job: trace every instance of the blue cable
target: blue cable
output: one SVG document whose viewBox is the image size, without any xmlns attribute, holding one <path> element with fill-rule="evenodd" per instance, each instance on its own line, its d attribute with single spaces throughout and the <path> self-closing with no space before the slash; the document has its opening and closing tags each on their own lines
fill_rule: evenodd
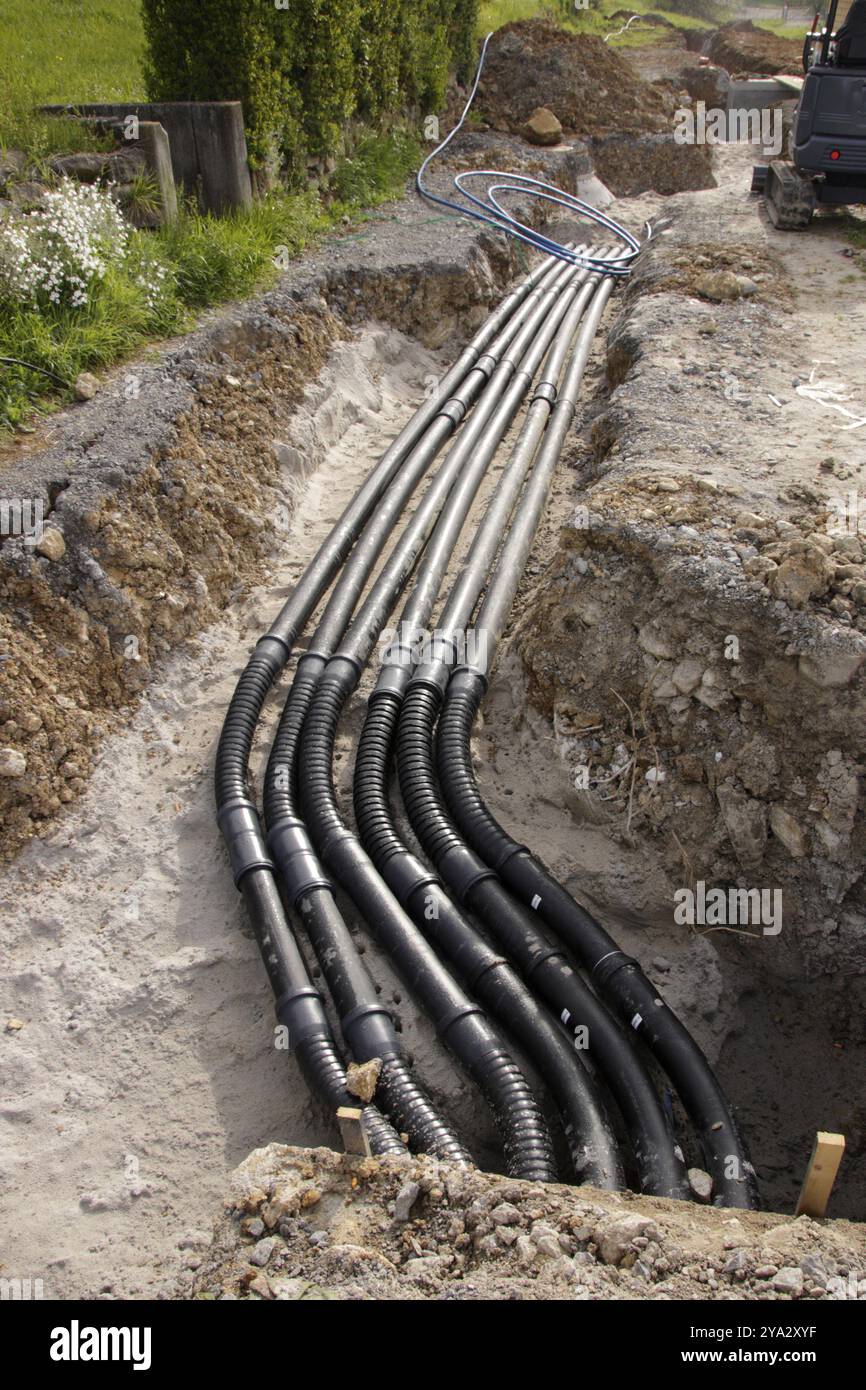
<svg viewBox="0 0 866 1390">
<path fill-rule="evenodd" d="M 416 188 L 419 195 L 462 216 L 481 221 L 541 251 L 570 263 L 609 275 L 624 277 L 630 273 L 631 264 L 640 249 L 640 243 L 626 228 L 586 202 L 550 184 L 526 175 L 499 170 L 472 170 L 457 174 L 453 181 L 456 189 L 474 208 L 433 193 L 423 184 L 424 174 L 431 162 L 446 148 L 463 126 L 476 94 L 492 32 L 485 37 L 471 91 L 459 121 L 448 135 L 424 160 L 416 176 Z M 555 203 L 569 211 L 598 224 L 624 243 L 624 249 L 617 255 L 593 255 L 577 252 L 519 221 L 503 207 L 494 194 L 514 193 Z M 507 180 L 488 185 L 482 198 L 469 191 L 468 180 L 490 178 Z"/>
</svg>

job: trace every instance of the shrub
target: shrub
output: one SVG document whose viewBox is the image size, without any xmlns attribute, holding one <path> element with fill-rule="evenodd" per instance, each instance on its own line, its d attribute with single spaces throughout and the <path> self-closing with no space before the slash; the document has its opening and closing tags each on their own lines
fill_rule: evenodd
<svg viewBox="0 0 866 1390">
<path fill-rule="evenodd" d="M 242 100 L 251 162 L 262 165 L 277 151 L 290 180 L 300 181 L 308 158 L 338 153 L 343 125 L 355 114 L 376 118 L 414 106 L 433 111 L 443 103 L 449 71 L 456 69 L 464 79 L 473 67 L 478 0 L 208 0 L 142 0 L 148 55 L 145 72 L 149 96 L 155 100 Z"/>
</svg>

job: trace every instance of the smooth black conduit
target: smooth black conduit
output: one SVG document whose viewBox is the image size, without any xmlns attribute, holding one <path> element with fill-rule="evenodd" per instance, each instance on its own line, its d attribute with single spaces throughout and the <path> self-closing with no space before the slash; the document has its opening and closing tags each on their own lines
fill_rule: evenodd
<svg viewBox="0 0 866 1390">
<path fill-rule="evenodd" d="M 489 877 L 471 888 L 471 902 L 504 943 L 504 923 L 509 923 L 514 959 L 572 1035 L 586 1042 L 588 1062 L 597 1065 L 622 1113 L 633 1148 L 641 1191 L 687 1199 L 689 1192 L 683 1158 L 643 1062 L 604 1005 L 589 990 L 562 950 L 554 949 L 531 916 L 516 906 Z M 421 667 L 429 683 L 441 691 L 454 664 L 503 531 L 505 523 L 497 518 L 488 538 L 479 533 L 470 556 L 440 615 L 436 638 L 421 656 Z M 564 410 L 555 413 L 518 509 L 514 530 L 522 534 L 527 530 L 533 496 L 539 492 L 539 478 L 543 479 L 542 494 L 546 496 L 568 427 L 592 337 L 592 324 L 588 324 L 569 370 L 569 383 L 563 387 Z M 509 553 L 508 571 L 516 580 L 523 571 L 526 556 Z M 593 315 L 598 322 L 612 284 L 607 281 L 594 306 Z M 428 720 L 436 716 L 435 698 L 424 697 Z M 475 629 L 476 640 L 486 641 L 487 631 L 480 622 Z M 529 535 L 534 535 L 537 515 Z"/>
<path fill-rule="evenodd" d="M 504 1023 L 539 1069 L 558 1104 L 577 1175 L 580 1179 L 606 1182 L 620 1177 L 611 1134 L 594 1098 L 590 1077 L 561 1030 L 547 1016 L 504 958 L 495 952 L 454 905 L 437 878 L 408 850 L 396 830 L 388 794 L 388 767 L 403 692 L 411 671 L 413 645 L 428 623 L 441 582 L 443 557 L 435 554 L 435 542 L 428 550 L 398 627 L 399 636 L 382 667 L 370 701 L 359 745 L 354 784 L 356 818 L 364 845 L 389 886 L 421 929 L 452 962 L 474 994 Z M 457 588 L 481 564 L 483 574 L 495 555 L 501 535 L 546 425 L 562 366 L 594 285 L 582 290 L 546 363 L 518 439 L 463 566 Z M 608 1150 L 606 1171 L 587 1165 L 587 1156 Z"/>
<path fill-rule="evenodd" d="M 402 486 L 394 488 L 350 558 L 313 637 L 310 649 L 301 657 L 270 756 L 265 783 L 265 815 L 269 830 L 268 843 L 294 905 L 299 909 L 341 1017 L 341 1029 L 355 1056 L 383 1056 L 381 1005 L 375 1004 L 375 986 L 364 968 L 317 860 L 297 810 L 294 792 L 299 733 L 326 661 L 347 623 L 354 604 L 405 500 Z M 555 275 L 547 292 L 532 292 L 541 298 L 528 315 L 510 350 L 495 369 L 489 387 L 407 528 L 416 539 L 399 543 L 388 574 L 397 571 L 400 587 L 407 579 L 440 507 L 475 447 L 478 436 L 515 368 L 511 356 L 519 359 L 558 294 L 560 282 L 574 273 Z M 455 985 L 451 982 L 451 998 L 447 998 L 448 1014 L 437 1019 L 443 1039 L 454 1049 L 470 1025 L 461 1022 L 466 1001 L 454 998 Z M 531 1095 L 524 1094 L 516 1105 L 513 1093 L 515 1077 L 504 1078 L 512 1087 L 512 1112 L 530 1116 Z M 380 1035 L 369 1041 L 360 1030 L 363 1022 L 376 1008 Z M 536 1153 L 525 1172 L 549 1171 Z"/>
<path fill-rule="evenodd" d="M 330 596 L 306 652 L 301 655 L 273 745 L 265 777 L 264 802 L 268 848 L 278 868 L 292 907 L 299 914 L 337 1009 L 342 1035 L 357 1062 L 379 1059 L 382 1064 L 376 1092 L 384 1109 L 408 1136 L 412 1148 L 458 1162 L 470 1162 L 468 1152 L 410 1075 L 402 1045 L 389 1012 L 379 1001 L 377 988 L 337 907 L 329 879 L 317 859 L 294 803 L 297 738 L 322 665 L 344 632 L 365 582 L 403 509 L 441 447 L 456 430 L 473 401 L 480 397 L 477 409 L 449 453 L 445 468 L 454 474 L 493 408 L 501 390 L 503 363 L 507 379 L 511 369 L 507 354 L 513 341 L 524 337 L 526 321 L 534 321 L 540 299 L 545 305 L 564 276 L 562 268 L 552 268 L 528 294 L 451 397 L 442 406 L 410 454 L 357 541 Z"/>
<path fill-rule="evenodd" d="M 521 905 L 513 900 L 495 875 L 461 839 L 448 815 L 436 781 L 433 763 L 433 731 L 451 666 L 441 652 L 442 644 L 434 640 L 429 660 L 422 660 L 409 682 L 400 714 L 397 738 L 397 761 L 400 786 L 406 811 L 423 848 L 460 903 L 482 920 L 531 986 L 540 993 L 554 1013 L 573 1025 L 576 1043 L 583 1042 L 582 1029 L 587 1026 L 606 1040 L 612 1056 L 623 1062 L 622 1049 L 616 1050 L 616 1031 L 611 1020 L 571 966 L 561 949 L 550 944 Z M 576 398 L 588 353 L 613 282 L 605 277 L 584 319 L 539 455 L 556 459 L 574 413 Z M 646 1167 L 658 1158 L 639 1149 L 639 1161 Z M 610 1185 L 619 1182 L 619 1172 L 607 1174 Z"/>
<path fill-rule="evenodd" d="M 552 273 L 557 263 L 550 257 L 506 297 L 474 337 L 431 397 L 413 416 L 383 456 L 314 557 L 268 634 L 258 642 L 238 683 L 224 721 L 216 759 L 215 786 L 218 822 L 229 851 L 235 882 L 242 893 L 274 993 L 277 1018 L 287 1030 L 289 1044 L 311 1089 L 321 1098 L 331 1112 L 354 1101 L 345 1088 L 345 1074 L 318 990 L 314 987 L 288 922 L 262 835 L 257 810 L 248 793 L 248 766 L 254 732 L 269 688 L 288 659 L 303 625 L 331 582 L 363 526 L 410 451 L 485 350 L 536 285 Z M 364 1123 L 373 1152 L 405 1152 L 401 1139 L 373 1106 L 364 1107 Z"/>
<path fill-rule="evenodd" d="M 429 493 L 404 533 L 335 656 L 324 669 L 304 724 L 300 753 L 300 781 L 304 810 L 310 832 L 327 868 L 334 873 L 372 925 L 405 980 L 434 1021 L 440 1036 L 487 1096 L 504 1137 L 504 1146 L 509 1172 L 538 1179 L 555 1175 L 549 1138 L 529 1087 L 476 1004 L 462 991 L 390 893 L 338 812 L 332 777 L 333 748 L 340 715 L 393 604 L 421 550 L 439 504 Z M 470 461 L 454 484 L 427 549 L 440 554 L 435 589 L 439 587 L 442 563 L 447 563 L 487 467 L 576 291 L 576 285 L 553 290 L 537 311 L 540 317 L 557 301 L 539 333 L 535 321 L 528 321 L 511 353 L 522 364 L 485 431 L 483 442 L 462 451 Z"/>
<path fill-rule="evenodd" d="M 451 675 L 440 717 L 437 741 L 438 777 L 452 817 L 467 842 L 516 897 L 531 910 L 579 957 L 594 983 L 615 1013 L 643 1040 L 671 1080 L 698 1135 L 707 1168 L 714 1180 L 714 1204 L 754 1210 L 759 1204 L 755 1172 L 729 1106 L 710 1065 L 690 1034 L 661 998 L 636 961 L 624 954 L 597 920 L 581 907 L 527 848 L 513 840 L 493 816 L 480 794 L 472 767 L 470 746 L 471 730 L 487 684 L 485 670 L 467 661 Z M 477 631 L 484 634 L 486 666 L 489 670 L 554 477 L 552 463 L 534 473 L 521 504 L 520 518 L 505 544 L 476 619 Z"/>
</svg>

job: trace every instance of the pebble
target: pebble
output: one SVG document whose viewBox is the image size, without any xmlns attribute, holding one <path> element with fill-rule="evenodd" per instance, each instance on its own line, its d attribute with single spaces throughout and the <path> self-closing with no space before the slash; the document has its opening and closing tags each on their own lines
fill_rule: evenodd
<svg viewBox="0 0 866 1390">
<path fill-rule="evenodd" d="M 402 1186 L 398 1192 L 394 1204 L 394 1220 L 398 1222 L 408 1222 L 412 1208 L 420 1193 L 420 1188 L 417 1182 L 409 1181 Z"/>
<path fill-rule="evenodd" d="M 695 1167 L 688 1170 L 688 1180 L 691 1191 L 698 1201 L 705 1204 L 711 1201 L 714 1186 L 712 1177 L 705 1170 Z"/>
<path fill-rule="evenodd" d="M 46 526 L 43 530 L 40 538 L 35 547 L 37 553 L 52 561 L 59 561 L 66 552 L 66 544 L 62 532 L 55 526 Z"/>
<path fill-rule="evenodd" d="M 795 1266 L 781 1267 L 772 1279 L 770 1286 L 779 1292 L 789 1293 L 793 1297 L 799 1297 L 803 1294 L 804 1282 L 804 1277 L 801 1269 Z"/>
<path fill-rule="evenodd" d="M 17 778 L 25 774 L 27 767 L 26 757 L 19 751 L 12 748 L 1 748 L 0 753 L 0 776 Z"/>
<path fill-rule="evenodd" d="M 96 395 L 100 388 L 100 382 L 92 373 L 83 372 L 78 375 L 74 384 L 74 390 L 75 398 L 80 401 L 89 401 Z"/>
<path fill-rule="evenodd" d="M 609 1265 L 620 1264 L 626 1255 L 633 1240 L 640 1236 L 646 1236 L 650 1239 L 660 1239 L 660 1234 L 654 1222 L 649 1219 L 636 1215 L 628 1215 L 616 1220 L 608 1226 L 601 1227 L 594 1236 L 599 1247 L 599 1255 L 602 1262 Z"/>
<path fill-rule="evenodd" d="M 247 1256 L 249 1263 L 261 1268 L 266 1266 L 278 1241 L 277 1237 L 270 1236 L 259 1240 Z"/>
<path fill-rule="evenodd" d="M 520 1224 L 521 1217 L 518 1208 L 510 1203 L 504 1202 L 497 1205 L 492 1211 L 490 1215 L 491 1219 L 496 1226 L 511 1226 Z"/>
</svg>

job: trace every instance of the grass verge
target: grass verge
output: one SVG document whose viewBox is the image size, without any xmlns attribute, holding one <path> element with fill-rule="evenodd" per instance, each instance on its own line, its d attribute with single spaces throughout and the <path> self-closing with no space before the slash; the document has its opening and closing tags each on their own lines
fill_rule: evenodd
<svg viewBox="0 0 866 1390">
<path fill-rule="evenodd" d="M 123 360 L 148 341 L 190 329 L 197 310 L 262 290 L 275 281 L 288 260 L 348 217 L 363 218 L 364 210 L 401 193 L 407 177 L 420 160 L 419 144 L 413 133 L 402 127 L 386 133 L 362 135 L 351 155 L 339 161 L 325 192 L 276 193 L 231 216 L 217 219 L 186 206 L 175 224 L 154 233 L 132 232 L 128 257 L 93 287 L 87 305 L 77 310 L 64 305 L 32 307 L 0 302 L 0 358 L 18 358 L 43 372 L 0 360 L 0 429 L 28 429 L 31 416 L 68 400 L 70 392 L 42 373 L 48 371 L 72 384 L 81 371 L 97 371 Z M 160 296 L 155 306 L 137 272 L 140 261 L 155 256 L 166 267 L 172 292 Z"/>
</svg>

